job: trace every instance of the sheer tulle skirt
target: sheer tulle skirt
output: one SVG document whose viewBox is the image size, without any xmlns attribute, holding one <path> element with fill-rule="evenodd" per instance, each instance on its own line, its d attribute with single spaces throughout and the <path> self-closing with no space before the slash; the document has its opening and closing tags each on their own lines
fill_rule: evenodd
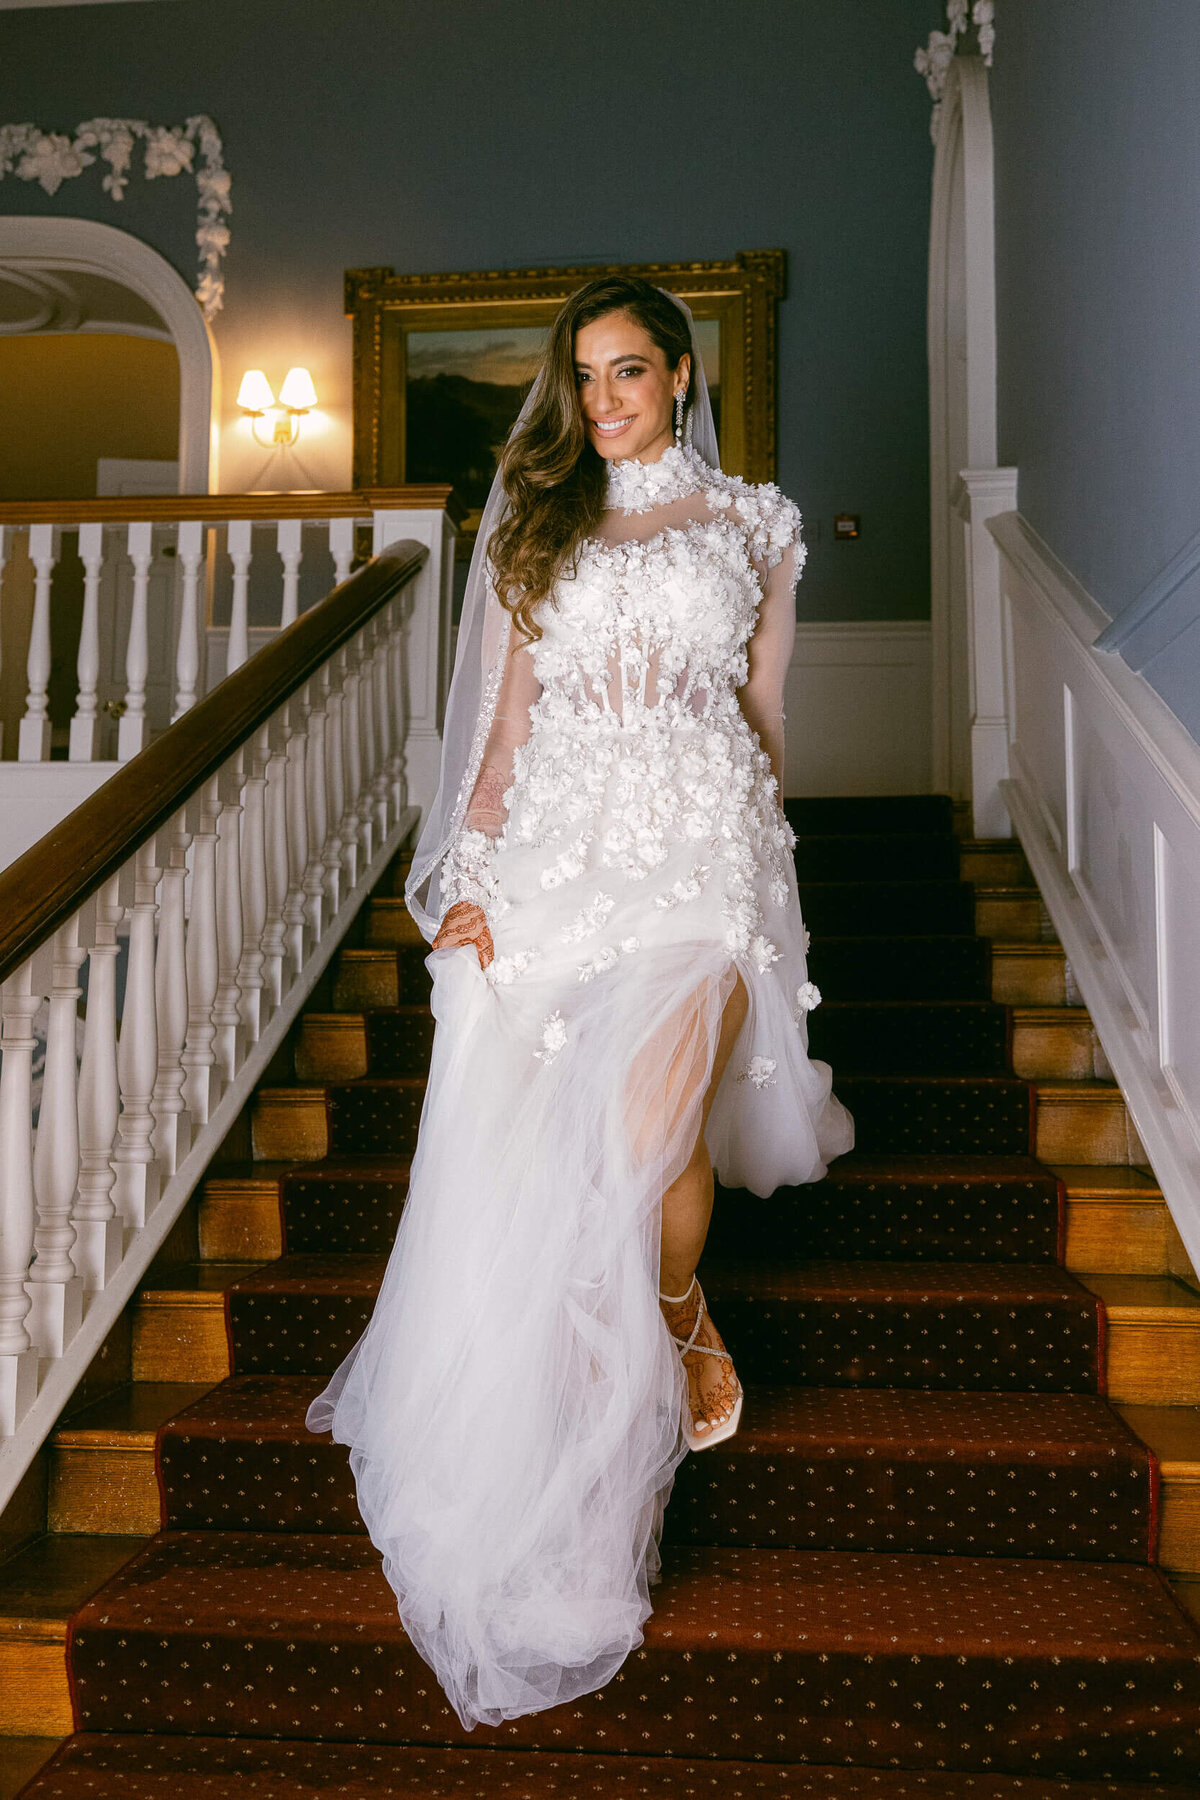
<svg viewBox="0 0 1200 1800">
<path fill-rule="evenodd" d="M 719 937 L 681 938 L 679 915 L 659 915 L 659 939 L 581 983 L 578 946 L 570 960 L 547 955 L 509 984 L 489 982 L 470 948 L 431 954 L 437 1028 L 420 1137 L 402 1222 L 369 1329 L 309 1411 L 309 1426 L 350 1446 L 360 1506 L 413 1643 L 435 1671 L 464 1726 L 497 1722 L 562 1703 L 604 1685 L 643 1636 L 663 1508 L 682 1453 L 683 1374 L 656 1300 L 661 1195 L 692 1155 L 725 1001 L 741 971 L 752 1007 L 709 1121 L 709 1143 L 721 1175 L 768 1193 L 781 1182 L 813 1180 L 850 1141 L 849 1120 L 830 1094 L 829 1070 L 810 1061 L 779 975 L 730 956 Z M 804 974 L 798 909 L 792 902 L 788 978 Z M 748 1080 L 756 1053 L 772 1067 Z"/>
</svg>

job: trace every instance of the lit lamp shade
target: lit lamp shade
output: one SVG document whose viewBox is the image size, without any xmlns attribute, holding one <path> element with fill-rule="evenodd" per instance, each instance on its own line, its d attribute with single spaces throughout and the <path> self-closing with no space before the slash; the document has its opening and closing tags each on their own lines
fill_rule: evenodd
<svg viewBox="0 0 1200 1800">
<path fill-rule="evenodd" d="M 288 371 L 280 391 L 280 402 L 292 411 L 307 411 L 317 405 L 317 394 L 309 371 L 302 367 L 294 367 Z"/>
<path fill-rule="evenodd" d="M 260 370 L 249 370 L 244 373 L 238 392 L 236 404 L 243 411 L 256 414 L 265 412 L 275 404 L 274 395 L 264 372 Z"/>
</svg>

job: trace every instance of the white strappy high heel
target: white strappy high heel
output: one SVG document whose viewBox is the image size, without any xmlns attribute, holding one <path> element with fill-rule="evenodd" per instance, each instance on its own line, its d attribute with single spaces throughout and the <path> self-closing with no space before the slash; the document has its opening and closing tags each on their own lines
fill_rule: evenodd
<svg viewBox="0 0 1200 1800">
<path fill-rule="evenodd" d="M 659 1299 L 673 1306 L 682 1305 L 689 1299 L 694 1289 L 698 1291 L 699 1300 L 695 1322 L 686 1341 L 672 1334 L 672 1340 L 679 1348 L 681 1360 L 690 1352 L 721 1357 L 730 1364 L 730 1376 L 726 1378 L 726 1386 L 731 1380 L 735 1391 L 732 1408 L 726 1419 L 702 1432 L 697 1432 L 693 1418 L 689 1396 L 685 1395 L 684 1435 L 690 1450 L 696 1451 L 722 1443 L 738 1431 L 742 1411 L 744 1392 L 733 1370 L 732 1359 L 726 1349 L 718 1349 L 697 1343 L 696 1339 L 707 1310 L 702 1289 L 695 1274 L 692 1280 L 683 1296 L 672 1296 L 659 1291 Z"/>
</svg>

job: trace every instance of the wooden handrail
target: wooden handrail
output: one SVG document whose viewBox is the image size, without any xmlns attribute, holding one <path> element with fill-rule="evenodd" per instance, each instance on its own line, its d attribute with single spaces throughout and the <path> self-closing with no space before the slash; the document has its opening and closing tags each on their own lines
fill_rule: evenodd
<svg viewBox="0 0 1200 1800">
<path fill-rule="evenodd" d="M 393 544 L 304 614 L 176 721 L 0 875 L 0 981 L 12 974 L 201 787 L 254 732 L 421 569 L 429 554 L 426 545 L 405 541 Z"/>
<path fill-rule="evenodd" d="M 175 522 L 201 519 L 217 523 L 229 520 L 268 520 L 368 516 L 376 511 L 445 510 L 457 525 L 466 517 L 467 507 L 452 487 L 440 484 L 412 485 L 341 492 L 131 496 L 48 500 L 15 500 L 0 502 L 0 525 L 61 524 L 67 526 L 93 522 Z"/>
</svg>

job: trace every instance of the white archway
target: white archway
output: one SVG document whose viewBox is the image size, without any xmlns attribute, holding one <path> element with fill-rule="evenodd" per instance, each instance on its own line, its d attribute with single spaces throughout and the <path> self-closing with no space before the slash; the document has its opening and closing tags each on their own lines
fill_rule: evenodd
<svg viewBox="0 0 1200 1800">
<path fill-rule="evenodd" d="M 933 787 L 963 801 L 971 796 L 972 670 L 964 533 L 958 506 L 961 470 L 994 470 L 997 461 L 993 150 L 987 70 L 980 56 L 956 56 L 951 59 L 939 117 L 932 190 L 928 302 L 928 353 L 930 386 L 932 737 Z"/>
<path fill-rule="evenodd" d="M 137 292 L 161 317 L 177 349 L 180 375 L 180 492 L 203 493 L 217 490 L 215 423 L 219 394 L 219 369 L 216 346 L 193 291 L 162 255 L 124 231 L 86 219 L 31 216 L 0 216 L 0 263 L 19 273 L 24 265 L 31 273 L 82 272 L 102 276 Z"/>
</svg>

